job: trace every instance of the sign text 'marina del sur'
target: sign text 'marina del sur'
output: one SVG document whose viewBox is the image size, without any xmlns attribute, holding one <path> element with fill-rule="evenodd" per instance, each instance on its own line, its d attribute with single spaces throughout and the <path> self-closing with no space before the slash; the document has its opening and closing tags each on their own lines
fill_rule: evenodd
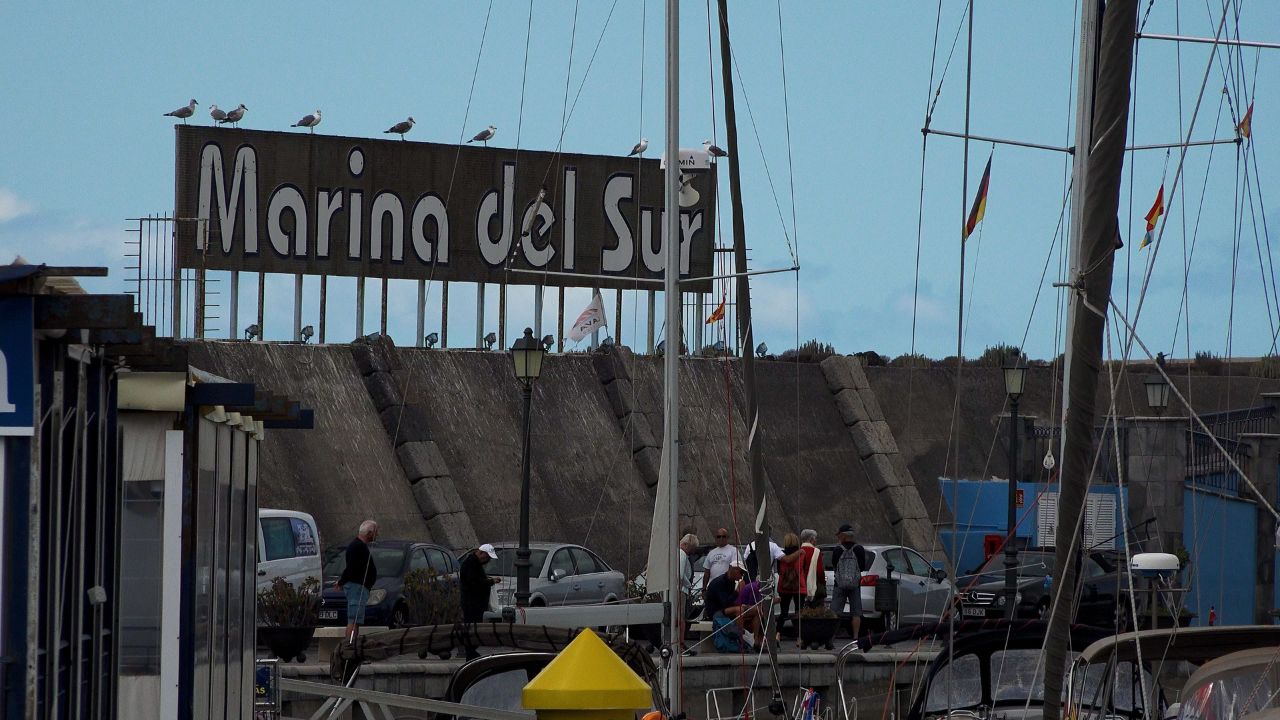
<svg viewBox="0 0 1280 720">
<path fill-rule="evenodd" d="M 176 223 L 176 257 L 180 267 L 282 273 L 634 288 L 636 279 L 661 279 L 664 267 L 663 177 L 657 160 L 285 133 L 179 125 L 176 146 L 176 217 L 198 219 Z M 681 209 L 681 276 L 690 279 L 712 275 L 715 171 L 693 174 L 697 202 Z M 612 279 L 507 272 L 508 268 L 606 276 Z M 683 285 L 685 291 L 709 291 L 710 281 Z"/>
</svg>

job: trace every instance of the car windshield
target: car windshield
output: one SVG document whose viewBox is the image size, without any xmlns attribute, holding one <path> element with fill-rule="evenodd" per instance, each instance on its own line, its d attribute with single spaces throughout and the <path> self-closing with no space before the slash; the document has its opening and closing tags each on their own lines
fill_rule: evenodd
<svg viewBox="0 0 1280 720">
<path fill-rule="evenodd" d="M 375 543 L 369 547 L 378 577 L 394 577 L 399 576 L 404 565 L 404 557 L 406 548 L 401 546 L 379 546 Z M 341 575 L 346 567 L 346 546 L 334 546 L 326 550 L 323 574 L 327 577 L 336 577 Z"/>
<path fill-rule="evenodd" d="M 515 564 L 517 548 L 497 548 L 498 557 L 491 563 L 485 566 L 485 573 L 492 575 L 510 577 L 515 577 Z M 548 551 L 544 549 L 532 549 L 530 559 L 530 575 L 538 578 L 545 563 Z"/>
</svg>

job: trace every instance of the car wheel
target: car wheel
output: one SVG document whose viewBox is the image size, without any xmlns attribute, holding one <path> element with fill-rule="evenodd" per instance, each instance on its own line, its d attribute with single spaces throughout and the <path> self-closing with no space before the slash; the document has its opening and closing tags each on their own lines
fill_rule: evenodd
<svg viewBox="0 0 1280 720">
<path fill-rule="evenodd" d="M 393 610 L 390 619 L 390 627 L 395 628 L 404 627 L 408 625 L 407 615 L 403 605 L 397 605 Z"/>
<path fill-rule="evenodd" d="M 547 602 L 542 598 L 534 598 L 530 600 L 530 607 L 545 607 Z"/>
</svg>

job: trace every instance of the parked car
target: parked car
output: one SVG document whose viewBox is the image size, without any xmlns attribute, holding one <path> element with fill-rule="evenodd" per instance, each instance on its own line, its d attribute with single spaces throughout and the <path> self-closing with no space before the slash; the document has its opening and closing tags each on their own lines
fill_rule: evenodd
<svg viewBox="0 0 1280 720">
<path fill-rule="evenodd" d="M 540 542 L 530 544 L 530 605 L 537 606 L 596 604 L 616 601 L 625 597 L 625 578 L 589 549 L 573 544 Z M 502 577 L 497 587 L 498 606 L 514 606 L 516 585 L 515 564 L 518 543 L 495 543 L 498 557 L 485 566 L 486 574 Z"/>
<path fill-rule="evenodd" d="M 869 567 L 863 568 L 861 580 L 861 601 L 864 626 L 869 630 L 883 631 L 895 629 L 901 625 L 917 624 L 939 620 L 953 601 L 954 587 L 943 570 L 936 569 L 917 551 L 909 547 L 897 545 L 864 544 Z M 897 610 L 883 612 L 875 610 L 875 594 L 877 585 L 889 577 L 897 581 Z M 834 587 L 834 567 L 831 561 L 835 544 L 818 546 L 822 553 L 827 587 Z M 847 611 L 847 607 L 831 609 L 838 613 Z M 830 591 L 826 600 L 830 604 Z"/>
<path fill-rule="evenodd" d="M 398 627 L 408 624 L 407 608 L 403 598 L 404 578 L 410 571 L 418 569 L 433 570 L 440 576 L 456 582 L 459 566 L 449 550 L 439 545 L 401 540 L 378 540 L 368 546 L 378 575 L 370 594 L 365 617 L 365 625 Z M 334 545 L 325 550 L 323 589 L 319 611 L 319 620 L 322 625 L 347 625 L 347 605 L 344 593 L 333 588 L 346 566 L 345 545 Z"/>
<path fill-rule="evenodd" d="M 1113 551 L 1090 552 L 1082 561 L 1080 568 L 1081 593 L 1074 622 L 1104 628 L 1117 628 L 1117 599 L 1127 588 L 1128 581 L 1122 568 L 1123 562 Z M 1018 571 L 1015 618 L 1043 619 L 1047 617 L 1052 597 L 1052 575 L 1056 557 L 1052 550 L 1027 550 L 1017 554 Z M 982 619 L 1003 617 L 1008 600 L 1005 591 L 1005 555 L 998 553 L 989 558 L 971 577 L 961 578 L 959 599 L 962 617 Z"/>
<path fill-rule="evenodd" d="M 269 587 L 277 578 L 281 578 L 298 587 L 307 577 L 321 578 L 322 570 L 320 550 L 320 538 L 314 518 L 310 514 L 298 511 L 262 508 L 258 510 L 258 543 L 256 578 L 256 590 L 262 590 Z"/>
</svg>

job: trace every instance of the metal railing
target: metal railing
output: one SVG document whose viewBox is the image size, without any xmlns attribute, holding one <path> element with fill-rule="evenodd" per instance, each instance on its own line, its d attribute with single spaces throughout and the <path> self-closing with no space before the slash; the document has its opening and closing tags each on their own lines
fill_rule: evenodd
<svg viewBox="0 0 1280 720">
<path fill-rule="evenodd" d="M 1221 438 L 1237 439 L 1241 434 L 1252 433 L 1273 433 L 1277 431 L 1274 406 L 1264 405 L 1201 415 L 1201 419 L 1213 434 Z"/>
<path fill-rule="evenodd" d="M 1216 438 L 1226 453 L 1220 451 L 1214 441 L 1215 437 L 1199 431 L 1189 430 L 1187 434 L 1187 451 L 1186 481 L 1197 487 L 1230 494 L 1238 494 L 1239 482 L 1239 475 L 1228 459 L 1228 455 L 1242 469 L 1248 466 L 1250 455 L 1249 446 L 1245 443 L 1220 436 Z"/>
</svg>

